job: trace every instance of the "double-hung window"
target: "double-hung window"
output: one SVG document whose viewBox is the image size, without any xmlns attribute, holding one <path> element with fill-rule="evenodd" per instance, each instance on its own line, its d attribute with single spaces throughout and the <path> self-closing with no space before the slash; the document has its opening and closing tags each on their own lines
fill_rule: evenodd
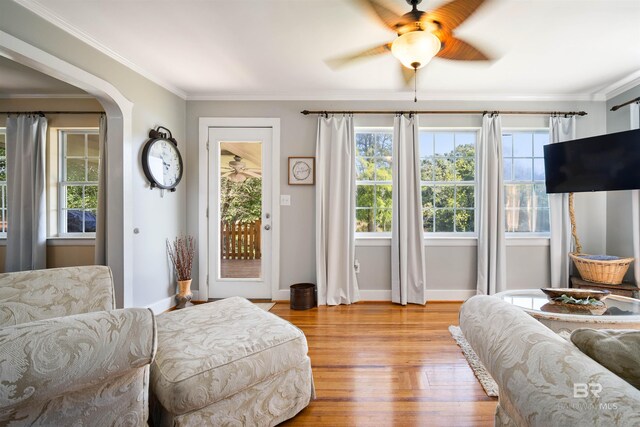
<svg viewBox="0 0 640 427">
<path fill-rule="evenodd" d="M 443 130 L 421 129 L 419 138 L 422 201 L 423 207 L 423 227 L 425 232 L 448 233 L 473 233 L 475 228 L 476 149 L 477 130 Z"/>
<path fill-rule="evenodd" d="M 506 214 L 506 232 L 519 233 L 549 233 L 549 206 L 545 186 L 545 175 L 543 146 L 549 143 L 548 130 L 508 130 L 503 132 L 502 138 L 503 144 L 503 166 L 504 194 Z"/>
<path fill-rule="evenodd" d="M 58 191 L 58 234 L 62 236 L 70 236 L 92 235 L 96 230 L 96 213 L 97 209 L 99 152 L 98 129 L 82 129 L 80 130 L 62 130 L 59 134 L 59 149 L 60 157 Z"/>
<path fill-rule="evenodd" d="M 355 133 L 356 145 L 356 232 L 365 232 L 382 233 L 391 231 L 392 217 L 392 145 L 393 137 L 391 128 L 357 128 Z"/>
</svg>

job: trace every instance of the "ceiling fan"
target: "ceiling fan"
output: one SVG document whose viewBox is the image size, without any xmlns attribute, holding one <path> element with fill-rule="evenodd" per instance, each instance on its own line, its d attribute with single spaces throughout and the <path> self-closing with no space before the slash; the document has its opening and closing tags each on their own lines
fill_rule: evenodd
<svg viewBox="0 0 640 427">
<path fill-rule="evenodd" d="M 221 176 L 223 177 L 227 177 L 230 181 L 238 183 L 244 182 L 249 177 L 261 178 L 260 169 L 255 169 L 247 168 L 245 162 L 243 162 L 241 157 L 235 154 L 233 160 L 229 161 L 228 166 L 223 166 L 221 169 L 224 171 Z M 223 152 L 220 154 L 231 154 L 233 153 L 227 152 Z"/>
<path fill-rule="evenodd" d="M 489 60 L 488 56 L 480 50 L 467 42 L 455 37 L 454 30 L 459 26 L 481 6 L 485 0 L 453 0 L 432 11 L 419 11 L 416 6 L 423 0 L 405 0 L 413 9 L 403 15 L 399 15 L 374 0 L 365 0 L 375 12 L 382 22 L 398 36 L 394 41 L 353 54 L 327 61 L 329 65 L 335 68 L 345 65 L 355 60 L 390 53 L 394 55 L 402 64 L 403 74 L 407 83 L 415 76 L 416 70 L 422 68 L 434 57 L 452 60 L 469 61 L 480 61 Z"/>
</svg>

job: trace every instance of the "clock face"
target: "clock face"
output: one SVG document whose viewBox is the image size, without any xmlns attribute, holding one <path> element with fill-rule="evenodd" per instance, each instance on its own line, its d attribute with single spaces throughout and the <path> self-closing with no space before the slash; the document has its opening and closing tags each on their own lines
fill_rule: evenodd
<svg viewBox="0 0 640 427">
<path fill-rule="evenodd" d="M 146 169 L 148 169 L 148 177 L 157 187 L 169 189 L 174 188 L 180 180 L 182 175 L 182 163 L 180 154 L 177 148 L 171 141 L 164 139 L 158 139 L 151 142 L 146 153 L 142 154 L 146 157 L 142 160 L 146 162 Z"/>
</svg>

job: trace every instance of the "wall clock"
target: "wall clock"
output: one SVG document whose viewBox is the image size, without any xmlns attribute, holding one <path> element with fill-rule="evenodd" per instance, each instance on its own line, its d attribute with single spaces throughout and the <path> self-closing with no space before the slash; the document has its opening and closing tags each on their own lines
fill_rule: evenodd
<svg viewBox="0 0 640 427">
<path fill-rule="evenodd" d="M 177 141 L 173 138 L 170 130 L 159 125 L 156 129 L 149 130 L 149 141 L 145 144 L 142 154 L 142 167 L 152 189 L 156 187 L 162 189 L 167 189 L 173 192 L 180 181 L 183 173 L 183 164 L 181 155 L 177 147 Z M 166 130 L 168 134 L 164 132 L 159 131 L 162 129 Z"/>
</svg>

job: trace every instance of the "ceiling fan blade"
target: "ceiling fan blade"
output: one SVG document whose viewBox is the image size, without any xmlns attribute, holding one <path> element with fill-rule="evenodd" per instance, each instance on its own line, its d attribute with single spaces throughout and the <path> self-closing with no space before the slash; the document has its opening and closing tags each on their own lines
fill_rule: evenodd
<svg viewBox="0 0 640 427">
<path fill-rule="evenodd" d="M 230 172 L 226 172 L 222 174 L 221 173 L 221 177 L 226 177 L 234 173 L 234 171 L 228 171 Z"/>
<path fill-rule="evenodd" d="M 486 0 L 454 0 L 432 11 L 430 11 L 425 14 L 423 19 L 440 22 L 449 32 L 461 24 L 481 6 Z"/>
<path fill-rule="evenodd" d="M 443 47 L 436 56 L 440 58 L 452 60 L 477 61 L 491 60 L 488 56 L 475 47 L 464 41 L 451 36 L 444 38 L 442 43 Z"/>
<path fill-rule="evenodd" d="M 248 176 L 252 177 L 261 178 L 261 175 L 255 172 L 249 171 L 250 170 L 246 170 L 242 171 L 242 173 Z"/>
<path fill-rule="evenodd" d="M 364 0 L 371 7 L 382 22 L 386 26 L 391 30 L 396 31 L 398 23 L 402 20 L 401 16 L 384 6 L 373 0 Z"/>
<path fill-rule="evenodd" d="M 333 69 L 337 69 L 341 68 L 350 63 L 358 60 L 375 56 L 383 54 L 390 53 L 391 47 L 391 42 L 383 45 L 377 46 L 360 52 L 339 57 L 335 58 L 329 59 L 325 61 L 329 67 Z"/>
</svg>

